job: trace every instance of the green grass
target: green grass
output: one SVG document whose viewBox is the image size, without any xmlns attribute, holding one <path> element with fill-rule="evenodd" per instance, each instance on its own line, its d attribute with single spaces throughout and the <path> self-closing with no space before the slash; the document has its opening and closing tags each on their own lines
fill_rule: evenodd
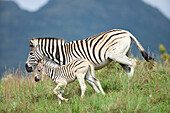
<svg viewBox="0 0 170 113">
<path fill-rule="evenodd" d="M 14 72 L 8 71 L 1 80 L 0 85 L 0 112 L 61 112 L 68 113 L 73 112 L 77 112 L 81 113 L 88 112 L 95 113 L 99 112 L 103 113 L 108 112 L 121 112 L 125 113 L 138 112 L 144 113 L 161 112 L 166 113 L 170 112 L 170 101 L 169 103 L 170 95 L 169 91 L 170 83 L 170 66 L 168 61 L 163 64 L 157 64 L 152 70 L 148 67 L 146 62 L 138 61 L 136 69 L 133 77 L 130 80 L 119 64 L 111 64 L 100 70 L 96 71 L 96 76 L 100 81 L 103 88 L 106 93 L 106 97 L 101 94 L 95 93 L 93 89 L 87 84 L 87 89 L 85 95 L 83 99 L 80 98 L 80 87 L 78 81 L 75 82 L 68 85 L 63 96 L 70 99 L 68 102 L 62 102 L 61 106 L 58 103 L 58 98 L 53 92 L 55 85 L 50 78 L 46 77 L 42 82 L 36 83 L 33 76 L 25 74 L 18 70 Z"/>
</svg>

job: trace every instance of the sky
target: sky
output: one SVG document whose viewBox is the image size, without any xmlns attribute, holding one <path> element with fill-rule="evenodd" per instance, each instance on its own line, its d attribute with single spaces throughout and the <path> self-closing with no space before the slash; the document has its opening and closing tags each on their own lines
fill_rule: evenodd
<svg viewBox="0 0 170 113">
<path fill-rule="evenodd" d="M 26 10 L 32 12 L 34 12 L 38 10 L 43 6 L 47 4 L 49 0 L 3 0 L 6 1 L 12 1 L 16 2 L 16 3 L 21 9 Z"/>
<path fill-rule="evenodd" d="M 34 12 L 38 10 L 42 7 L 47 4 L 49 0 L 4 0 L 7 1 L 15 1 L 16 3 L 21 9 L 26 10 L 30 12 Z M 170 12 L 169 14 L 170 10 L 170 0 L 141 0 L 144 2 L 150 5 L 155 8 L 156 8 L 165 16 L 169 19 L 170 19 Z"/>
<path fill-rule="evenodd" d="M 163 12 L 163 15 L 167 17 L 169 20 L 170 18 L 170 0 L 141 0 L 148 4 L 152 6 L 153 7 L 157 8 L 162 14 Z"/>
</svg>

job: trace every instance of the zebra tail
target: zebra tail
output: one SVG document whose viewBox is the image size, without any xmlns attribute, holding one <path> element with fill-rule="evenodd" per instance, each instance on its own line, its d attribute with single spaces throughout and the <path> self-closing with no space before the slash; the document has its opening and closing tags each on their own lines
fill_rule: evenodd
<svg viewBox="0 0 170 113">
<path fill-rule="evenodd" d="M 129 33 L 131 38 L 133 39 L 136 44 L 144 59 L 149 62 L 150 61 L 155 61 L 155 59 L 148 55 L 142 46 L 136 38 L 130 33 Z"/>
</svg>

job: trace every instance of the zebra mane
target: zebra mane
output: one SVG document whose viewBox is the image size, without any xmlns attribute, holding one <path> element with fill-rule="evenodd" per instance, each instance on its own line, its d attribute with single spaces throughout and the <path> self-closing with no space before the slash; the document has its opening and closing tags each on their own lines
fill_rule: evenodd
<svg viewBox="0 0 170 113">
<path fill-rule="evenodd" d="M 59 40 L 63 42 L 63 43 L 67 43 L 67 41 L 62 38 L 48 37 L 37 37 L 39 38 L 34 38 L 30 39 L 29 47 L 30 45 L 30 47 L 34 47 L 34 46 L 38 45 L 38 41 L 40 40 L 47 39 L 52 40 L 50 39 L 54 40 L 59 41 Z"/>
<path fill-rule="evenodd" d="M 37 38 L 31 38 L 34 39 L 51 39 L 58 40 L 62 40 L 66 42 L 67 41 L 62 38 L 50 37 L 39 37 Z"/>
</svg>

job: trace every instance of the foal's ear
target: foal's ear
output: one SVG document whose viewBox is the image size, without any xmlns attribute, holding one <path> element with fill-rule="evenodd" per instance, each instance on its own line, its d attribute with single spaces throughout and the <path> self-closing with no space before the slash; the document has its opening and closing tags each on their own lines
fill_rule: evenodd
<svg viewBox="0 0 170 113">
<path fill-rule="evenodd" d="M 44 58 L 42 59 L 41 59 L 40 63 L 42 63 L 42 65 L 45 61 L 45 58 Z"/>
</svg>

